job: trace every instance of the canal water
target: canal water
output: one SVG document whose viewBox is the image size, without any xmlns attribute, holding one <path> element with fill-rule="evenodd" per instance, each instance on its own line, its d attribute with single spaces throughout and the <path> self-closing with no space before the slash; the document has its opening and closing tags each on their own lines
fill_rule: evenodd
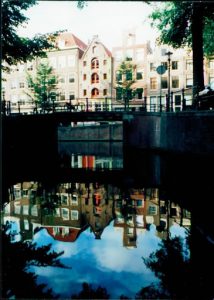
<svg viewBox="0 0 214 300">
<path fill-rule="evenodd" d="M 58 143 L 58 155 L 53 159 L 53 155 L 40 157 L 35 149 L 27 156 L 20 151 L 14 157 L 7 161 L 6 177 L 4 181 L 2 217 L 3 230 L 2 239 L 3 264 L 2 281 L 2 298 L 9 299 L 142 299 L 214 299 L 213 283 L 213 249 L 214 243 L 212 206 L 213 198 L 213 180 L 209 173 L 213 168 L 213 161 L 209 158 L 144 152 L 125 148 L 121 142 L 110 143 L 66 142 Z"/>
</svg>

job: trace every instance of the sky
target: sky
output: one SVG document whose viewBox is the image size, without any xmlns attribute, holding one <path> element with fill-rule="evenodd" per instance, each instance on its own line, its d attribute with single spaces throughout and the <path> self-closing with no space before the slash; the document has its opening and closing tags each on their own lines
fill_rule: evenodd
<svg viewBox="0 0 214 300">
<path fill-rule="evenodd" d="M 124 30 L 136 29 L 137 43 L 142 43 L 150 40 L 152 46 L 157 36 L 157 31 L 151 28 L 148 18 L 148 15 L 153 11 L 153 6 L 157 5 L 155 2 L 149 5 L 141 1 L 88 1 L 87 6 L 82 9 L 77 8 L 77 1 L 38 1 L 38 4 L 32 7 L 24 13 L 29 19 L 28 23 L 23 27 L 18 28 L 18 35 L 31 37 L 38 33 L 42 34 L 60 30 L 67 30 L 75 35 L 87 44 L 92 39 L 94 35 L 98 35 L 101 42 L 110 50 L 114 47 L 120 46 L 122 42 L 122 34 Z"/>
</svg>

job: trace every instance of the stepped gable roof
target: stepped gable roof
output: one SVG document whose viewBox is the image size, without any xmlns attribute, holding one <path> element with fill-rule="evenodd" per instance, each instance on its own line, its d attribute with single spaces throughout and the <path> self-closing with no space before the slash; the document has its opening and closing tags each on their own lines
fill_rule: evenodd
<svg viewBox="0 0 214 300">
<path fill-rule="evenodd" d="M 69 228 L 69 234 L 68 234 L 64 236 L 62 234 L 58 234 L 54 235 L 53 227 L 45 227 L 47 231 L 49 234 L 50 235 L 56 240 L 66 242 L 74 242 L 77 238 L 79 234 L 82 231 L 79 229 L 73 228 Z"/>
<path fill-rule="evenodd" d="M 92 44 L 96 43 L 102 45 L 102 46 L 107 54 L 108 56 L 112 56 L 112 52 L 111 54 L 110 50 L 107 49 L 105 45 L 98 40 L 98 36 L 95 36 L 89 44 L 88 43 L 87 49 L 85 49 L 83 56 L 83 58 L 86 54 L 88 50 L 92 45 Z"/>
<path fill-rule="evenodd" d="M 65 42 L 65 48 L 73 47 L 74 46 L 79 46 L 77 47 L 83 50 L 85 50 L 87 47 L 87 45 L 77 37 L 73 34 L 68 32 L 63 32 L 65 33 L 61 33 L 56 40 L 58 42 L 60 40 L 64 40 Z"/>
</svg>

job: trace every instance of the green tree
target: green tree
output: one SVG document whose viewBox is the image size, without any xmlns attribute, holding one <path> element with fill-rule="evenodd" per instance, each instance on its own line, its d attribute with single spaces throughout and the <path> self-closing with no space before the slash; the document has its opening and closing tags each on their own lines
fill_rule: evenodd
<svg viewBox="0 0 214 300">
<path fill-rule="evenodd" d="M 20 37 L 16 32 L 18 26 L 22 26 L 27 23 L 28 19 L 22 12 L 37 4 L 37 0 L 2 0 L 1 8 L 2 10 L 2 40 L 1 38 L 2 46 L 2 61 L 10 66 L 11 65 L 15 65 L 19 62 L 24 62 L 35 59 L 35 56 L 44 57 L 46 56 L 46 51 L 55 47 L 54 41 L 57 36 L 61 30 L 56 32 L 47 34 L 39 34 L 35 35 L 32 39 L 24 37 Z M 4 65 L 3 68 L 6 71 L 10 69 Z"/>
<path fill-rule="evenodd" d="M 136 65 L 135 65 L 131 62 L 129 58 L 126 58 L 119 66 L 119 67 L 116 73 L 116 99 L 118 100 L 122 100 L 125 106 L 125 111 L 129 106 L 129 102 L 133 97 L 133 92 L 132 85 L 135 81 L 135 73 Z"/>
<path fill-rule="evenodd" d="M 48 61 L 44 63 L 40 63 L 37 68 L 35 79 L 31 74 L 27 73 L 27 80 L 30 91 L 31 92 L 26 95 L 30 96 L 37 106 L 44 110 L 51 108 L 53 104 L 53 101 L 55 101 L 57 94 L 56 89 L 57 79 L 58 81 L 57 77 L 53 72 L 53 68 L 49 65 Z"/>
<path fill-rule="evenodd" d="M 157 9 L 151 14 L 152 24 L 160 30 L 159 42 L 165 44 L 169 44 L 176 48 L 182 47 L 186 45 L 192 47 L 193 55 L 193 95 L 195 96 L 198 92 L 204 88 L 204 81 L 203 62 L 204 54 L 207 55 L 214 54 L 214 41 L 209 37 L 213 35 L 214 7 L 213 3 L 206 1 L 173 1 L 164 3 L 163 7 Z"/>
<path fill-rule="evenodd" d="M 64 252 L 56 253 L 55 251 L 51 251 L 51 245 L 43 246 L 38 248 L 35 243 L 29 242 L 21 242 L 23 241 L 15 242 L 11 242 L 11 235 L 7 232 L 10 228 L 10 224 L 6 224 L 1 230 L 2 258 L 1 275 L 2 273 L 1 290 L 1 299 L 8 299 L 12 297 L 18 299 L 54 299 L 51 289 L 47 289 L 47 286 L 44 284 L 37 284 L 37 276 L 32 272 L 28 270 L 30 266 L 40 266 L 44 267 L 48 266 L 52 266 L 66 268 L 59 260 L 59 258 Z"/>
</svg>

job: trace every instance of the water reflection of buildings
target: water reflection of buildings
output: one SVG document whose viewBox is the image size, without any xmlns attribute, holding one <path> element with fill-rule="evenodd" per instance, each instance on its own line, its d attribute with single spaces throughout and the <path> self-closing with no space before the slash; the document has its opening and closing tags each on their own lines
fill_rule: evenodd
<svg viewBox="0 0 214 300">
<path fill-rule="evenodd" d="M 181 226 L 190 227 L 190 215 L 185 209 L 181 209 L 178 205 L 166 200 L 161 200 L 158 189 L 129 189 L 125 192 L 119 188 L 108 184 L 91 183 L 87 184 L 83 183 L 67 183 L 59 184 L 54 187 L 43 186 L 36 182 L 23 182 L 22 184 L 18 184 L 11 187 L 9 193 L 10 200 L 9 204 L 5 206 L 4 213 L 4 222 L 13 222 L 17 227 L 13 226 L 12 237 L 13 239 L 19 232 L 23 240 L 31 240 L 34 234 L 41 228 L 45 228 L 50 236 L 57 240 L 65 242 L 74 242 L 78 237 L 86 228 L 90 228 L 96 239 L 100 239 L 103 232 L 110 222 L 114 219 L 113 225 L 117 230 L 121 230 L 123 238 L 123 246 L 129 248 L 137 247 L 137 235 L 149 230 L 153 223 L 156 228 L 156 234 L 161 238 L 168 238 L 170 227 L 176 223 Z"/>
<path fill-rule="evenodd" d="M 61 160 L 65 162 L 66 162 L 67 159 L 67 166 L 65 163 L 61 166 L 65 166 L 64 167 L 68 166 L 72 168 L 79 168 L 98 169 L 110 169 L 108 170 L 115 169 L 122 169 L 123 165 L 123 161 L 122 158 L 118 157 L 106 157 L 91 155 L 87 155 L 71 154 L 73 155 L 69 156 L 66 154 L 62 155 L 61 156 Z"/>
</svg>

